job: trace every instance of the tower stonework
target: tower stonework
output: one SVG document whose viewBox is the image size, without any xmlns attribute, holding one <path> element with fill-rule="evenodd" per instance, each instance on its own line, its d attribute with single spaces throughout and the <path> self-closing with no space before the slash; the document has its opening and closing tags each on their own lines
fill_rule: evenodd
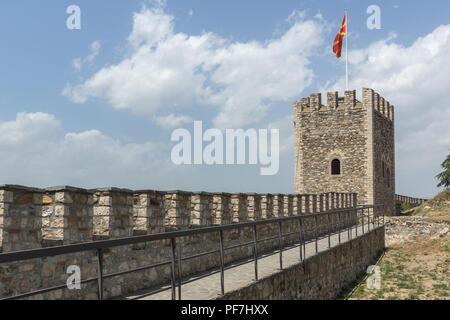
<svg viewBox="0 0 450 320">
<path fill-rule="evenodd" d="M 356 99 L 356 91 L 346 91 L 343 97 L 339 97 L 337 92 L 328 92 L 326 105 L 322 105 L 322 98 L 320 93 L 313 94 L 294 103 L 295 147 L 295 193 L 306 194 L 328 192 L 358 192 L 358 204 L 376 204 L 385 205 L 383 211 L 388 215 L 393 215 L 395 211 L 395 161 L 394 126 L 394 107 L 386 100 L 373 90 L 364 88 L 362 92 L 362 103 Z"/>
</svg>

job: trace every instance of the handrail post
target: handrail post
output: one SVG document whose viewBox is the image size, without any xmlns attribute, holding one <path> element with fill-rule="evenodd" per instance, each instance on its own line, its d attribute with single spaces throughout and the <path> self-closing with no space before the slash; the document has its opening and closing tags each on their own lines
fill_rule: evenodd
<svg viewBox="0 0 450 320">
<path fill-rule="evenodd" d="M 171 264 L 171 282 L 172 296 L 172 300 L 176 300 L 175 277 L 176 279 L 175 272 L 175 251 L 176 245 L 175 238 L 171 238 L 172 259 Z"/>
<path fill-rule="evenodd" d="M 282 231 L 282 224 L 281 219 L 278 224 L 279 224 L 279 253 L 280 267 L 281 271 L 283 269 L 282 254 L 283 248 Z"/>
<path fill-rule="evenodd" d="M 317 255 L 318 251 L 318 218 L 317 214 L 313 217 L 315 217 L 315 233 L 314 231 L 315 235 L 315 250 Z"/>
<path fill-rule="evenodd" d="M 374 230 L 375 228 L 375 209 L 374 211 L 372 207 L 372 224 Z"/>
<path fill-rule="evenodd" d="M 179 246 L 178 251 L 178 280 L 179 278 L 178 285 L 178 300 L 181 300 L 181 295 L 182 277 L 182 269 L 181 265 L 182 261 L 181 257 L 182 253 L 181 250 L 181 246 Z"/>
<path fill-rule="evenodd" d="M 364 208 L 361 208 L 362 224 L 362 232 L 364 235 L 365 231 L 364 227 L 365 223 L 365 217 Z"/>
<path fill-rule="evenodd" d="M 355 222 L 356 228 L 355 226 L 356 230 L 356 237 L 358 237 L 358 229 L 359 225 L 358 218 L 358 210 L 359 209 L 355 208 L 356 218 L 356 224 Z"/>
<path fill-rule="evenodd" d="M 223 231 L 221 230 L 219 231 L 220 249 L 220 260 L 221 278 L 221 291 L 222 297 L 224 294 L 224 255 L 223 236 Z"/>
<path fill-rule="evenodd" d="M 372 217 L 372 230 L 375 229 L 375 212 L 374 208 L 370 208 L 371 213 Z"/>
<path fill-rule="evenodd" d="M 303 261 L 303 253 L 302 255 L 303 247 L 303 243 L 302 226 L 301 218 L 300 216 L 298 220 L 299 226 L 299 240 L 300 256 L 300 261 Z"/>
<path fill-rule="evenodd" d="M 253 225 L 253 232 L 254 250 L 254 261 L 255 281 L 258 281 L 258 259 L 257 254 L 258 256 L 257 249 L 257 232 L 256 225 Z"/>
<path fill-rule="evenodd" d="M 103 251 L 100 247 L 98 250 L 97 248 L 98 266 L 98 300 L 103 300 Z"/>
<path fill-rule="evenodd" d="M 375 220 L 376 222 L 377 227 L 379 227 L 379 216 L 377 210 L 376 211 L 374 207 L 373 209 L 374 219 L 374 226 L 375 224 Z"/>
<path fill-rule="evenodd" d="M 375 227 L 375 219 L 374 221 L 375 217 L 375 211 L 373 209 L 369 208 L 369 212 L 370 212 L 369 216 L 372 215 L 372 229 L 376 228 Z"/>
<path fill-rule="evenodd" d="M 331 221 L 330 214 L 328 211 L 327 215 L 328 223 L 328 248 L 331 248 Z"/>
<path fill-rule="evenodd" d="M 338 236 L 339 244 L 341 244 L 341 213 L 342 212 L 338 211 Z"/>
<path fill-rule="evenodd" d="M 303 233 L 303 231 L 302 232 L 303 249 L 303 260 L 307 259 L 306 258 L 306 243 L 305 236 L 303 235 L 307 235 L 307 231 L 305 227 L 305 233 Z M 301 230 L 303 230 L 303 224 L 302 218 L 300 218 L 300 224 Z"/>
<path fill-rule="evenodd" d="M 372 215 L 372 226 L 374 230 L 375 227 L 375 211 L 372 207 L 371 209 Z"/>
<path fill-rule="evenodd" d="M 351 240 L 352 236 L 352 232 L 351 215 L 350 217 L 351 210 L 348 210 L 346 216 L 347 216 L 348 232 L 348 240 Z"/>
<path fill-rule="evenodd" d="M 368 223 L 368 232 L 370 232 L 370 208 L 367 208 Z"/>
</svg>

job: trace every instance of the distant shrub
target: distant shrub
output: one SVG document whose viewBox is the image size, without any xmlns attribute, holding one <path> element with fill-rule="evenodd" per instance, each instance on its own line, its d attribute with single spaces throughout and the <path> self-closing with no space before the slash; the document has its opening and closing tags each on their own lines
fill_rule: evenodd
<svg viewBox="0 0 450 320">
<path fill-rule="evenodd" d="M 437 186 L 440 187 L 450 188 L 450 154 L 449 154 L 442 164 L 441 165 L 442 169 L 443 167 L 443 171 L 436 176 L 436 178 L 438 181 L 439 182 Z"/>
<path fill-rule="evenodd" d="M 411 205 L 408 203 L 404 203 L 404 201 L 401 205 L 401 211 L 404 212 L 408 211 L 412 209 Z"/>
</svg>

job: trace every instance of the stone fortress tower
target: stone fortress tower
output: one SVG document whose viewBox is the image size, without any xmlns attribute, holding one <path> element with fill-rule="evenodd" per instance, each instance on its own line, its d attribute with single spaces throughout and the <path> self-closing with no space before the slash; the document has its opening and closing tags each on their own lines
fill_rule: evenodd
<svg viewBox="0 0 450 320">
<path fill-rule="evenodd" d="M 385 214 L 392 216 L 395 212 L 395 161 L 394 126 L 394 107 L 386 100 L 373 90 L 364 88 L 362 92 L 362 103 L 356 99 L 356 91 L 346 91 L 344 97 L 339 97 L 337 92 L 327 93 L 327 104 L 322 106 L 321 93 L 312 94 L 298 102 L 294 102 L 295 148 L 295 193 L 306 194 L 329 192 L 358 192 L 358 204 L 385 204 Z"/>
</svg>

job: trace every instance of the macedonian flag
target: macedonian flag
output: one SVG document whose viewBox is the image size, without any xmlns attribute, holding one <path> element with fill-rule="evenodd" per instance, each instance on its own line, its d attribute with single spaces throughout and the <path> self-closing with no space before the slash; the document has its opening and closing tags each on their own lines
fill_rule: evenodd
<svg viewBox="0 0 450 320">
<path fill-rule="evenodd" d="M 333 51 L 336 55 L 337 58 L 340 58 L 341 56 L 342 47 L 343 43 L 343 39 L 346 34 L 347 30 L 347 14 L 345 14 L 343 22 L 339 32 L 336 36 L 333 45 Z"/>
</svg>

